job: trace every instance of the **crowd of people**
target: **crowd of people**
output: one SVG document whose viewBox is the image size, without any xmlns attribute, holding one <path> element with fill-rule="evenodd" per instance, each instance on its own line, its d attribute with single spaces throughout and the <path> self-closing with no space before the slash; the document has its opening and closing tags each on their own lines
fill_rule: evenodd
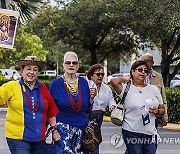
<svg viewBox="0 0 180 154">
<path fill-rule="evenodd" d="M 85 128 L 89 120 L 96 119 L 99 127 L 101 128 L 104 116 L 108 108 L 109 112 L 112 112 L 117 106 L 113 96 L 112 90 L 107 84 L 103 83 L 103 78 L 105 74 L 103 66 L 100 64 L 91 65 L 86 73 L 86 77 L 77 76 L 79 65 L 78 57 L 76 53 L 71 51 L 65 53 L 64 57 L 63 66 L 64 72 L 62 76 L 58 77 L 51 82 L 49 89 L 46 88 L 45 84 L 38 80 L 38 73 L 47 64 L 36 56 L 27 56 L 25 59 L 17 61 L 17 65 L 21 68 L 21 77 L 19 80 L 15 79 L 0 86 L 0 105 L 7 104 L 8 108 L 6 117 L 5 130 L 6 139 L 11 153 L 26 154 L 38 154 L 45 139 L 45 136 L 48 126 L 53 127 L 52 134 L 53 141 L 63 140 L 64 146 L 64 154 L 77 154 L 81 153 L 81 141 L 82 143 Z M 127 148 L 125 152 L 127 154 L 138 154 L 142 153 L 151 154 L 156 154 L 157 144 L 153 140 L 157 133 L 158 117 L 163 117 L 163 125 L 167 125 L 168 120 L 167 111 L 167 104 L 162 77 L 161 75 L 152 69 L 154 63 L 152 54 L 144 54 L 139 61 L 134 62 L 131 67 L 129 75 L 121 77 L 113 78 L 111 77 L 107 83 L 110 83 L 119 97 L 122 97 L 128 81 L 132 83 L 131 84 L 124 102 L 125 115 L 122 125 L 122 134 Z M 145 139 L 151 142 L 141 143 L 134 143 L 130 142 L 133 138 L 142 140 Z M 99 154 L 99 146 L 95 151 L 83 152 L 85 154 Z"/>
</svg>

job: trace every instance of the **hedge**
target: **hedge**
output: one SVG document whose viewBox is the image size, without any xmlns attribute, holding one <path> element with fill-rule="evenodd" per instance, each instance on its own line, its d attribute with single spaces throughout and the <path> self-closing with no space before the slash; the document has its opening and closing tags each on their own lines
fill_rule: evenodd
<svg viewBox="0 0 180 154">
<path fill-rule="evenodd" d="M 180 123 L 180 88 L 166 88 L 166 94 L 168 105 L 168 112 L 169 122 L 172 123 Z M 46 85 L 48 88 L 50 84 L 54 77 L 48 77 L 42 78 L 44 77 L 38 77 L 40 78 L 39 80 L 46 84 Z M 116 95 L 114 91 L 113 90 L 113 95 L 116 102 L 116 103 L 120 102 L 120 98 Z M 0 86 L 1 85 L 9 80 L 1 80 L 0 82 Z M 107 108 L 107 112 L 106 115 L 110 115 Z"/>
<path fill-rule="evenodd" d="M 180 123 L 180 88 L 166 88 L 166 94 L 168 105 L 168 114 L 169 122 L 174 123 Z"/>
</svg>

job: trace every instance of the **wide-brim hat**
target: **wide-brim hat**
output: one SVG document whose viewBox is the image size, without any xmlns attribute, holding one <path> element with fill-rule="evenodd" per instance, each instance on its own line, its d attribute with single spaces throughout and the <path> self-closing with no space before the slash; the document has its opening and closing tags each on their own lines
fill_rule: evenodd
<svg viewBox="0 0 180 154">
<path fill-rule="evenodd" d="M 39 67 L 40 68 L 44 67 L 46 63 L 45 61 L 38 60 L 40 59 L 36 56 L 27 56 L 24 60 L 20 60 L 15 63 L 20 67 L 30 65 L 34 65 Z"/>
</svg>

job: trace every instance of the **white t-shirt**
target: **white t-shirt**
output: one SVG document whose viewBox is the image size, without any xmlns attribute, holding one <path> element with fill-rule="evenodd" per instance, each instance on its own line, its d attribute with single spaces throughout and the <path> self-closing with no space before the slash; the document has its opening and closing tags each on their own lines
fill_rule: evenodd
<svg viewBox="0 0 180 154">
<path fill-rule="evenodd" d="M 124 102 L 125 114 L 124 120 L 122 126 L 123 129 L 133 132 L 135 132 L 152 135 L 157 133 L 157 131 L 155 127 L 155 115 L 151 113 L 148 112 L 149 108 L 150 107 L 155 106 L 159 106 L 159 104 L 163 104 L 162 98 L 160 93 L 157 87 L 153 85 L 148 84 L 147 86 L 142 88 L 131 85 Z M 145 114 L 149 114 L 149 118 L 150 122 L 148 124 L 144 125 L 142 115 L 147 115 Z M 121 98 L 123 94 L 126 84 L 123 84 L 123 89 L 120 95 Z"/>
</svg>

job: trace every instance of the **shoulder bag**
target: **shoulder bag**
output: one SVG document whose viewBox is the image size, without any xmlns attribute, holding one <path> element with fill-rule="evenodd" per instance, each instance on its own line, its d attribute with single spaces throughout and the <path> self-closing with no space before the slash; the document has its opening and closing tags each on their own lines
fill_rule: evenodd
<svg viewBox="0 0 180 154">
<path fill-rule="evenodd" d="M 121 126 L 124 118 L 124 108 L 123 103 L 124 105 L 125 98 L 129 90 L 131 84 L 130 80 L 129 82 L 127 82 L 126 88 L 125 88 L 122 99 L 121 98 L 120 104 L 119 102 L 117 106 L 111 113 L 111 117 L 110 115 L 111 121 L 112 123 L 118 126 Z"/>
<path fill-rule="evenodd" d="M 52 129 L 54 129 L 54 127 L 50 127 L 47 132 L 45 138 L 45 139 L 42 143 L 41 147 L 40 152 L 39 154 L 64 154 L 64 144 L 62 140 L 60 139 L 59 141 L 55 141 L 54 144 L 52 143 L 49 144 L 47 143 L 46 142 L 47 137 L 51 134 L 49 133 L 52 133 Z"/>
<path fill-rule="evenodd" d="M 85 130 L 81 146 L 81 151 L 86 152 L 94 152 L 98 147 L 102 141 L 102 138 L 101 131 L 100 127 L 99 127 L 97 122 L 96 119 L 91 120 L 89 121 L 87 127 L 86 125 Z"/>
</svg>

